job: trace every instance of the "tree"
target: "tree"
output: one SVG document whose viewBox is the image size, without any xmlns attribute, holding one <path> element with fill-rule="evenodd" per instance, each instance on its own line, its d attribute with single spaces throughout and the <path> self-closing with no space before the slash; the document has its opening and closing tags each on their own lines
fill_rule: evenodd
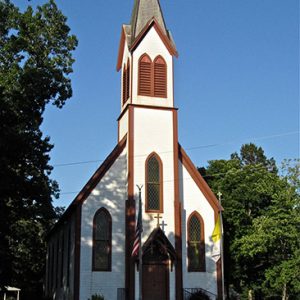
<svg viewBox="0 0 300 300">
<path fill-rule="evenodd" d="M 271 274 L 267 275 L 267 271 L 274 262 L 268 259 L 267 253 L 259 252 L 252 255 L 246 255 L 246 246 L 251 238 L 258 237 L 258 230 L 261 225 L 261 221 L 268 216 L 279 196 L 283 197 L 291 184 L 280 177 L 274 159 L 268 159 L 265 155 L 261 147 L 258 147 L 253 144 L 248 144 L 242 146 L 239 154 L 234 152 L 229 160 L 218 160 L 210 161 L 206 169 L 201 168 L 200 171 L 204 176 L 210 186 L 215 193 L 221 191 L 223 195 L 224 221 L 225 277 L 227 290 L 232 287 L 246 298 L 248 293 L 253 294 L 256 299 L 260 299 L 269 294 L 266 287 L 266 277 L 271 278 Z M 283 201 L 277 200 L 278 205 L 283 209 Z M 288 214 L 282 216 L 284 221 L 287 222 Z"/>
<path fill-rule="evenodd" d="M 63 107 L 66 100 L 72 96 L 72 90 L 69 75 L 72 71 L 73 58 L 71 53 L 77 46 L 77 38 L 70 34 L 70 29 L 66 24 L 66 18 L 57 7 L 53 0 L 37 8 L 35 12 L 30 5 L 23 13 L 8 0 L 0 2 L 0 150 L 1 154 L 0 167 L 0 285 L 14 285 L 23 289 L 23 296 L 31 291 L 31 299 L 37 296 L 37 291 L 41 286 L 45 257 L 45 234 L 57 217 L 57 211 L 52 204 L 52 198 L 58 196 L 58 184 L 49 178 L 52 168 L 49 164 L 49 153 L 52 148 L 49 137 L 44 137 L 40 129 L 43 119 L 43 113 L 47 104 L 51 103 L 59 108 Z"/>
<path fill-rule="evenodd" d="M 300 188 L 300 161 L 296 162 L 292 167 L 290 162 L 284 164 L 285 176 L 278 179 L 278 191 L 274 196 L 271 204 L 268 210 L 265 214 L 254 219 L 248 234 L 242 237 L 237 243 L 240 250 L 239 255 L 241 259 L 252 259 L 258 256 L 265 258 L 261 265 L 264 270 L 263 287 L 265 294 L 271 296 L 281 294 L 282 300 L 286 300 L 290 297 L 300 296 L 300 196 L 299 192 Z"/>
</svg>

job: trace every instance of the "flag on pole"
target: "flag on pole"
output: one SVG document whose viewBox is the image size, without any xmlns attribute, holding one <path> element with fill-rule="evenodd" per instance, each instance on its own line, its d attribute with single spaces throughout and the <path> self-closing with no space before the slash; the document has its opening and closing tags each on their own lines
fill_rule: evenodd
<svg viewBox="0 0 300 300">
<path fill-rule="evenodd" d="M 141 212 L 141 201 L 139 204 L 139 208 L 137 221 L 135 234 L 135 238 L 133 246 L 132 255 L 133 256 L 134 256 L 138 255 L 140 247 L 141 247 L 141 233 L 143 232 Z"/>
<path fill-rule="evenodd" d="M 222 235 L 221 220 L 220 215 L 219 215 L 212 234 L 213 245 L 212 252 L 212 259 L 216 262 L 220 259 L 221 255 L 221 239 Z"/>
</svg>

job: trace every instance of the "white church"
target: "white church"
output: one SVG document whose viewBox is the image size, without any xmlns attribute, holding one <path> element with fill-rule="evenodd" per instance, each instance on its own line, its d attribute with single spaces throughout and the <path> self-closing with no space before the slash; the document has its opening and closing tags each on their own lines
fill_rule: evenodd
<svg viewBox="0 0 300 300">
<path fill-rule="evenodd" d="M 130 24 L 122 27 L 117 65 L 117 69 L 121 75 L 122 86 L 118 124 L 118 140 L 114 149 L 82 189 L 49 234 L 48 243 L 45 285 L 45 295 L 51 300 L 92 300 L 93 295 L 102 295 L 105 300 L 138 300 L 141 294 L 143 300 L 177 300 L 188 299 L 194 292 L 201 291 L 212 299 L 222 299 L 222 276 L 221 259 L 216 263 L 212 258 L 212 233 L 221 207 L 218 201 L 178 141 L 177 109 L 174 102 L 174 78 L 173 59 L 178 56 L 175 44 L 170 32 L 166 27 L 159 0 L 135 0 Z M 139 191 L 137 186 L 144 186 L 141 190 L 142 208 L 142 260 L 140 264 L 137 256 L 132 255 L 138 213 Z M 140 271 L 143 279 L 139 283 Z"/>
</svg>

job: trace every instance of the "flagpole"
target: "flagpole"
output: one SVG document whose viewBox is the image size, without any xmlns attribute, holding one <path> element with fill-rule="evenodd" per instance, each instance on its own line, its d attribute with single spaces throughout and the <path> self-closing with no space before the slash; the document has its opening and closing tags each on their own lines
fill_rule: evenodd
<svg viewBox="0 0 300 300">
<path fill-rule="evenodd" d="M 142 231 L 141 229 L 139 232 L 139 269 L 139 300 L 142 300 L 142 241 L 141 237 Z M 139 191 L 139 216 L 141 219 L 141 225 L 142 223 L 142 205 L 141 196 L 141 192 L 143 185 L 139 186 L 138 184 L 137 187 Z"/>
<path fill-rule="evenodd" d="M 221 263 L 222 281 L 222 299 L 225 300 L 225 292 L 224 275 L 224 261 L 223 244 L 223 234 L 224 236 L 223 229 L 223 225 L 222 210 L 220 210 L 220 216 L 221 234 L 220 249 L 221 259 Z M 221 199 L 222 193 L 220 192 L 218 192 L 218 196 L 220 205 L 221 207 Z"/>
</svg>

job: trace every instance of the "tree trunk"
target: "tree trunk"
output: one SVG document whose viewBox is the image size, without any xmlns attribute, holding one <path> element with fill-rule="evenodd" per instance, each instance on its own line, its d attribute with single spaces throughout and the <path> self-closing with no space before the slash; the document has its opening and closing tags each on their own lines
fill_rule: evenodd
<svg viewBox="0 0 300 300">
<path fill-rule="evenodd" d="M 286 283 L 285 285 L 284 283 L 282 295 L 282 300 L 288 300 L 289 296 L 288 298 L 287 289 Z"/>
</svg>

